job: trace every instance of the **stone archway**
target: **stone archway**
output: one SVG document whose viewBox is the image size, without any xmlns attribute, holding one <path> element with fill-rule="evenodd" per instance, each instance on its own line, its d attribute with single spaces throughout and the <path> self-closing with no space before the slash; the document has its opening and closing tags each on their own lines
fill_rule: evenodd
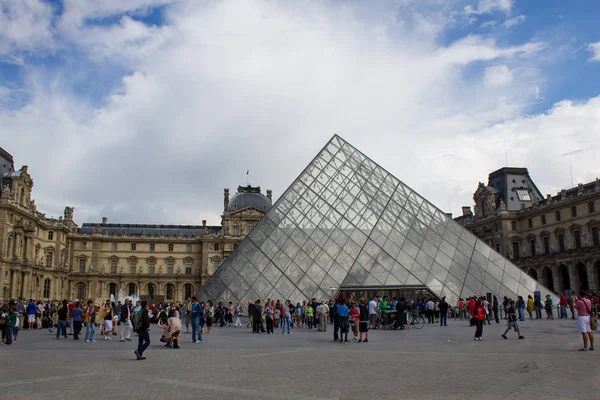
<svg viewBox="0 0 600 400">
<path fill-rule="evenodd" d="M 555 291 L 554 286 L 554 282 L 552 270 L 551 271 L 550 267 L 547 266 L 543 268 L 542 273 L 542 281 L 543 285 L 547 287 L 549 289 L 554 292 Z"/>
<path fill-rule="evenodd" d="M 537 271 L 533 268 L 530 268 L 528 272 L 528 275 L 532 277 L 534 280 L 538 281 L 538 275 Z"/>
<path fill-rule="evenodd" d="M 575 267 L 575 272 L 577 276 L 579 283 L 579 290 L 585 290 L 585 291 L 589 290 L 589 283 L 587 270 L 584 264 L 580 262 Z"/>
<path fill-rule="evenodd" d="M 559 267 L 558 275 L 560 280 L 560 291 L 563 292 L 566 290 L 570 290 L 572 289 L 571 284 L 571 279 L 567 265 L 561 264 Z"/>
</svg>

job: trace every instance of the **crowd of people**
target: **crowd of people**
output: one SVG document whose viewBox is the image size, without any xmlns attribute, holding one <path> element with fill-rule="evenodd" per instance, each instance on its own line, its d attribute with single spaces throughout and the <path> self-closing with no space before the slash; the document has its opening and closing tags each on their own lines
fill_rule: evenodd
<svg viewBox="0 0 600 400">
<path fill-rule="evenodd" d="M 313 299 L 294 304 L 290 300 L 282 301 L 273 299 L 249 301 L 245 308 L 238 302 L 199 302 L 195 297 L 183 302 L 148 305 L 144 300 L 134 303 L 128 298 L 123 303 L 107 300 L 101 307 L 90 300 L 85 303 L 78 300 L 55 302 L 12 300 L 6 303 L 0 298 L 0 326 L 3 344 L 10 345 L 18 340 L 19 332 L 25 326 L 29 329 L 56 329 L 56 338 L 79 340 L 84 328 L 83 338 L 87 344 L 95 342 L 97 330 L 103 340 L 111 340 L 117 335 L 122 343 L 131 341 L 134 334 L 138 337 L 137 359 L 144 360 L 144 353 L 150 342 L 149 328 L 151 322 L 156 322 L 161 334 L 160 341 L 170 348 L 181 348 L 180 336 L 185 328 L 193 343 L 202 343 L 204 334 L 211 334 L 213 326 L 242 328 L 241 316 L 248 315 L 247 327 L 255 334 L 274 334 L 276 329 L 281 329 L 281 333 L 291 335 L 294 328 L 326 332 L 333 324 L 333 340 L 342 343 L 351 343 L 347 335 L 352 334 L 352 342 L 367 343 L 369 330 L 379 329 L 385 326 L 401 330 L 406 329 L 410 315 L 423 315 L 429 324 L 438 323 L 447 327 L 449 316 L 457 320 L 467 320 L 475 328 L 474 341 L 482 341 L 484 325 L 494 321 L 499 324 L 501 319 L 506 320 L 506 328 L 502 336 L 505 340 L 509 331 L 514 329 L 519 339 L 524 339 L 519 326 L 520 321 L 545 318 L 553 319 L 553 305 L 551 295 L 543 299 L 529 295 L 526 301 L 521 295 L 515 299 L 480 296 L 462 297 L 454 307 L 444 299 L 424 298 L 409 301 L 402 297 L 389 299 L 385 296 L 359 299 L 351 298 L 326 301 Z M 567 319 L 569 309 L 573 319 L 577 318 L 579 331 L 585 344 L 581 351 L 594 350 L 593 328 L 599 305 L 598 294 L 582 293 L 578 296 L 566 296 L 563 292 L 556 307 L 560 318 Z"/>
</svg>

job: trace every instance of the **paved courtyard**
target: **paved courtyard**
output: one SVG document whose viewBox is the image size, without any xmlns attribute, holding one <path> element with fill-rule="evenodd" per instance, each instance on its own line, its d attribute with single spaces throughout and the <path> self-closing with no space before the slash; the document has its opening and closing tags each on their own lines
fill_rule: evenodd
<svg viewBox="0 0 600 400">
<path fill-rule="evenodd" d="M 109 342 L 100 339 L 93 343 L 58 340 L 46 330 L 22 332 L 14 345 L 0 347 L 0 391 L 2 399 L 147 399 L 462 399 L 588 399 L 600 397 L 598 374 L 599 352 L 577 352 L 582 343 L 574 321 L 528 321 L 521 324 L 525 340 L 517 340 L 513 331 L 505 341 L 500 337 L 504 324 L 484 326 L 484 342 L 473 342 L 473 330 L 464 322 L 451 320 L 448 328 L 428 324 L 421 330 L 394 331 L 372 330 L 369 343 L 340 344 L 332 342 L 332 334 L 294 328 L 292 335 L 282 335 L 279 330 L 273 335 L 253 335 L 247 328 L 217 328 L 200 344 L 190 344 L 190 335 L 184 333 L 181 350 L 162 347 L 156 326 L 152 326 L 152 343 L 146 353 L 147 360 L 137 361 L 133 353 L 137 342 L 120 343 L 116 338 Z"/>
</svg>

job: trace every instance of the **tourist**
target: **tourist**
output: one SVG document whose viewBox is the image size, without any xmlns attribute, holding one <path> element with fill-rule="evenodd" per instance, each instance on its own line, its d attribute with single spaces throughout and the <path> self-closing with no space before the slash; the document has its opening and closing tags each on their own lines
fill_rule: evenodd
<svg viewBox="0 0 600 400">
<path fill-rule="evenodd" d="M 16 306 L 11 306 L 9 309 L 9 313 L 6 319 L 6 337 L 5 344 L 10 346 L 13 342 L 13 338 L 16 337 L 16 332 L 18 329 L 18 314 L 16 310 Z"/>
<path fill-rule="evenodd" d="M 243 310 L 241 305 L 239 301 L 236 304 L 234 311 L 236 318 L 234 325 L 234 327 L 242 327 L 241 321 L 240 319 L 243 314 Z"/>
<path fill-rule="evenodd" d="M 578 299 L 573 295 L 574 296 L 570 296 L 567 298 L 569 306 L 572 316 L 573 321 L 575 318 L 575 313 L 574 306 L 576 303 Z"/>
<path fill-rule="evenodd" d="M 42 302 L 41 301 L 37 301 L 36 308 L 36 315 L 35 313 L 36 320 L 36 325 L 38 330 L 42 328 L 42 318 L 44 311 L 44 306 Z"/>
<path fill-rule="evenodd" d="M 470 322 L 470 326 L 475 326 L 474 315 L 476 304 L 476 298 L 477 297 L 473 296 L 468 298 L 467 299 L 467 309 L 469 314 Z"/>
<path fill-rule="evenodd" d="M 534 306 L 536 314 L 536 319 L 542 319 L 542 309 L 543 309 L 541 301 L 539 297 L 537 295 L 534 299 Z"/>
<path fill-rule="evenodd" d="M 368 306 L 369 316 L 368 316 L 371 330 L 372 329 L 376 329 L 377 327 L 377 321 L 378 309 L 376 297 L 369 301 Z"/>
<path fill-rule="evenodd" d="M 68 338 L 67 333 L 67 324 L 69 312 L 68 308 L 68 304 L 67 300 L 63 300 L 61 305 L 57 308 L 57 328 L 56 339 L 59 340 L 61 332 L 64 334 L 64 338 L 66 339 Z"/>
<path fill-rule="evenodd" d="M 526 309 L 530 318 L 530 320 L 533 320 L 533 313 L 535 310 L 534 301 L 531 295 L 528 295 L 528 299 L 526 305 Z"/>
<path fill-rule="evenodd" d="M 483 297 L 483 304 L 482 304 L 485 310 L 485 318 L 484 322 L 487 322 L 489 326 L 491 324 L 489 316 L 490 312 L 489 307 L 490 309 L 489 302 L 487 299 L 487 297 Z"/>
<path fill-rule="evenodd" d="M 73 336 L 74 340 L 79 340 L 79 335 L 82 329 L 83 323 L 83 317 L 84 311 L 81 307 L 80 301 L 77 301 L 74 308 L 71 311 L 71 319 L 73 322 Z"/>
<path fill-rule="evenodd" d="M 191 298 L 187 298 L 187 302 L 185 306 L 185 319 L 186 333 L 189 333 L 189 328 L 191 320 L 191 312 L 192 302 Z"/>
<path fill-rule="evenodd" d="M 252 317 L 252 322 L 253 334 L 258 334 L 264 331 L 262 324 L 262 313 L 261 300 L 257 299 L 254 304 L 249 304 L 249 312 Z"/>
<path fill-rule="evenodd" d="M 568 303 L 567 299 L 564 293 L 565 292 L 561 293 L 560 301 L 561 313 L 561 319 L 568 319 L 567 309 Z"/>
<path fill-rule="evenodd" d="M 279 300 L 278 299 L 277 303 L 272 306 L 273 312 L 273 326 L 279 329 L 281 317 L 281 310 L 279 302 Z"/>
<path fill-rule="evenodd" d="M 131 324 L 132 314 L 131 299 L 127 298 L 126 297 L 125 302 L 121 307 L 120 312 L 120 323 L 121 325 L 120 330 L 120 334 L 121 342 L 130 341 L 132 340 L 130 338 L 133 327 L 132 322 Z"/>
<path fill-rule="evenodd" d="M 135 326 L 135 322 L 137 319 L 136 317 L 139 312 L 141 312 L 141 301 L 137 299 L 135 307 L 133 309 L 133 317 L 131 320 L 134 333 L 135 332 L 138 332 L 137 331 L 137 327 Z M 136 333 L 136 337 L 137 335 L 137 333 Z"/>
<path fill-rule="evenodd" d="M 291 301 L 287 300 L 284 307 L 283 306 L 282 315 L 282 319 L 281 323 L 282 329 L 282 334 L 285 334 L 287 329 L 287 335 L 291 334 L 290 327 L 291 323 L 291 319 L 290 302 Z"/>
<path fill-rule="evenodd" d="M 519 321 L 525 321 L 525 310 L 526 304 L 522 296 L 518 296 L 517 300 L 516 305 L 518 311 Z"/>
<path fill-rule="evenodd" d="M 547 315 L 547 319 L 553 319 L 553 315 L 552 310 L 553 302 L 552 298 L 550 294 L 548 294 L 547 296 L 546 294 L 546 299 L 545 310 Z"/>
<path fill-rule="evenodd" d="M 369 323 L 370 313 L 368 305 L 367 306 L 366 301 L 364 298 L 360 300 L 359 311 L 360 318 L 359 321 L 359 338 L 358 343 L 368 343 L 368 337 Z M 364 341 L 363 338 L 363 333 L 364 335 Z"/>
<path fill-rule="evenodd" d="M 113 324 L 114 312 L 110 302 L 108 300 L 105 306 L 100 315 L 103 322 L 103 332 L 104 340 L 111 340 L 110 335 L 113 330 Z"/>
<path fill-rule="evenodd" d="M 10 309 L 8 303 L 5 303 L 1 297 L 0 300 L 0 327 L 2 343 L 4 343 L 6 339 L 7 329 L 7 320 L 9 316 L 10 312 Z"/>
<path fill-rule="evenodd" d="M 397 329 L 404 330 L 405 314 L 407 306 L 407 304 L 404 297 L 400 297 L 397 303 L 396 304 L 396 308 L 395 308 L 397 312 L 396 319 L 394 325 L 394 329 Z"/>
<path fill-rule="evenodd" d="M 148 312 L 148 306 L 147 301 L 142 301 L 141 306 L 142 307 L 141 314 L 136 325 L 139 326 L 138 331 L 138 349 L 134 351 L 134 353 L 138 360 L 142 360 L 147 359 L 143 355 L 145 351 L 150 344 L 150 337 L 149 332 L 150 324 Z"/>
<path fill-rule="evenodd" d="M 504 298 L 502 304 L 504 319 L 507 319 L 507 315 L 509 303 L 509 300 L 507 296 L 504 296 Z"/>
<path fill-rule="evenodd" d="M 583 347 L 578 350 L 581 351 L 594 350 L 594 336 L 592 332 L 591 322 L 592 304 L 590 300 L 586 298 L 586 293 L 581 290 L 580 296 L 574 307 L 577 312 L 578 318 L 577 316 L 578 331 L 581 333 L 583 341 Z M 589 349 L 588 346 L 588 340 L 589 342 Z"/>
<path fill-rule="evenodd" d="M 358 307 L 356 307 L 356 303 L 353 300 L 350 304 L 350 316 L 349 320 L 350 326 L 352 329 L 353 335 L 353 339 L 354 341 L 358 341 L 359 337 L 358 336 L 358 331 L 360 320 L 360 311 Z"/>
<path fill-rule="evenodd" d="M 198 302 L 196 297 L 192 297 L 191 301 L 192 300 L 190 308 L 190 319 L 192 327 L 192 343 L 202 343 L 202 335 L 200 331 L 200 321 L 203 311 L 201 304 Z"/>
<path fill-rule="evenodd" d="M 458 317 L 461 321 L 464 318 L 466 318 L 466 303 L 463 298 L 459 298 L 459 302 L 457 304 L 458 313 Z M 454 315 L 456 321 L 457 316 L 456 312 Z"/>
<path fill-rule="evenodd" d="M 180 342 L 179 337 L 182 329 L 182 325 L 179 316 L 176 316 L 168 318 L 169 338 L 167 342 L 167 346 L 172 348 L 176 348 L 176 349 L 180 348 Z M 199 317 L 196 318 L 199 319 Z"/>
<path fill-rule="evenodd" d="M 446 301 L 446 297 L 444 296 L 439 304 L 440 318 L 439 317 L 440 322 L 440 326 L 447 326 L 447 321 L 449 305 Z"/>
<path fill-rule="evenodd" d="M 13 338 L 14 342 L 18 340 L 18 331 L 23 329 L 24 321 L 25 321 L 24 316 L 26 313 L 26 307 L 23 301 L 19 298 L 17 302 L 15 304 L 14 303 L 17 314 L 17 322 L 15 327 L 17 332 Z"/>
<path fill-rule="evenodd" d="M 305 310 L 305 321 L 306 319 L 307 328 L 312 331 L 313 325 L 314 310 L 310 304 L 308 304 Z"/>
<path fill-rule="evenodd" d="M 35 320 L 37 308 L 35 302 L 31 298 L 27 306 L 28 327 L 29 330 L 32 330 L 35 323 Z"/>
<path fill-rule="evenodd" d="M 506 333 L 513 329 L 518 335 L 518 339 L 525 339 L 521 334 L 518 324 L 517 319 L 517 312 L 515 308 L 519 308 L 518 307 L 513 299 L 509 303 L 507 323 L 507 327 L 502 335 L 503 339 L 507 339 Z M 518 297 L 523 300 L 521 296 Z"/>
<path fill-rule="evenodd" d="M 426 314 L 428 323 L 430 324 L 434 323 L 434 311 L 435 305 L 433 301 L 433 299 L 427 299 L 426 303 L 425 304 Z"/>
<path fill-rule="evenodd" d="M 264 312 L 266 320 L 266 326 L 267 334 L 273 334 L 274 320 L 273 321 L 274 313 L 274 305 L 270 302 L 265 305 L 265 307 Z"/>
<path fill-rule="evenodd" d="M 499 324 L 499 303 L 498 298 L 494 295 L 493 294 L 492 303 L 492 308 L 494 316 L 494 318 L 497 324 Z"/>
<path fill-rule="evenodd" d="M 482 340 L 484 320 L 485 320 L 485 310 L 483 306 L 483 297 L 477 300 L 474 310 L 472 314 L 475 322 L 476 330 L 474 337 L 474 341 L 480 341 Z"/>
<path fill-rule="evenodd" d="M 348 320 L 350 311 L 346 304 L 345 299 L 341 299 L 336 311 L 339 325 L 340 329 L 340 333 L 339 338 L 340 343 L 349 343 L 348 336 Z"/>
<path fill-rule="evenodd" d="M 320 305 L 317 308 L 317 312 L 319 319 L 319 325 L 318 330 L 324 332 L 328 331 L 327 330 L 327 320 L 330 310 L 329 306 L 322 300 Z"/>
<path fill-rule="evenodd" d="M 294 313 L 294 317 L 296 321 L 296 325 L 298 328 L 302 327 L 303 317 L 302 318 L 303 311 L 302 307 L 300 303 L 297 303 Z"/>
<path fill-rule="evenodd" d="M 96 308 L 93 304 L 93 300 L 88 300 L 84 315 L 84 322 L 86 329 L 84 338 L 86 343 L 95 342 L 95 320 L 97 313 Z"/>
</svg>

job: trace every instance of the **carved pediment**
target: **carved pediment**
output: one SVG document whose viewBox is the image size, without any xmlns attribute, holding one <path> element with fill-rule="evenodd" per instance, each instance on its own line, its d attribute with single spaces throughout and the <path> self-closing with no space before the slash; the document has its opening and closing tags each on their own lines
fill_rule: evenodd
<svg viewBox="0 0 600 400">
<path fill-rule="evenodd" d="M 262 216 L 266 213 L 253 207 L 248 207 L 240 210 L 237 210 L 228 214 L 227 217 L 233 216 L 240 217 L 255 217 Z"/>
</svg>

